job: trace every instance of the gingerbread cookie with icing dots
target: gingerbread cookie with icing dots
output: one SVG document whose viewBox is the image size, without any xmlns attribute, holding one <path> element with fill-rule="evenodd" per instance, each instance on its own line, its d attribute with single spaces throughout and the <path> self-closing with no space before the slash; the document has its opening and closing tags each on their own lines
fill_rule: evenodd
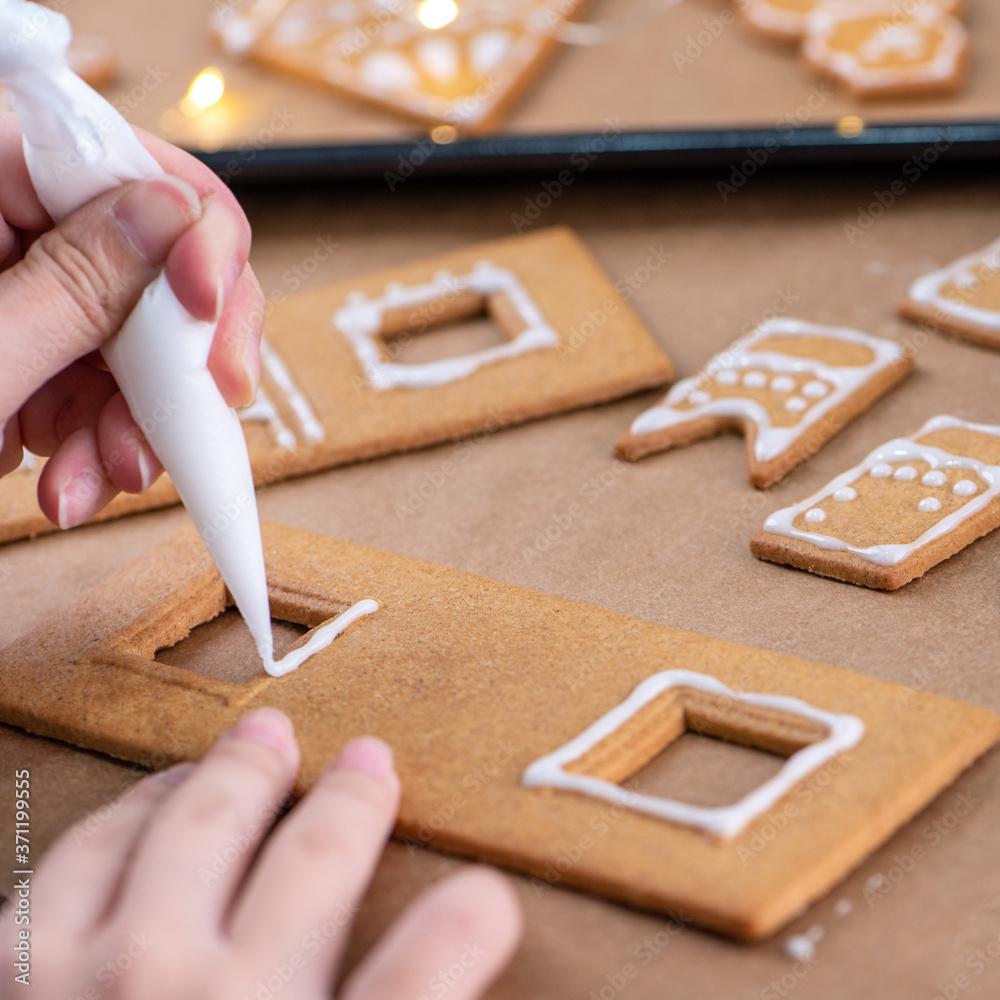
<svg viewBox="0 0 1000 1000">
<path fill-rule="evenodd" d="M 929 93 L 951 94 L 963 84 L 969 51 L 969 36 L 963 24 L 940 5 L 929 1 L 905 5 L 883 0 L 832 0 L 818 6 L 808 17 L 802 51 L 806 62 L 815 69 L 837 79 L 856 97 L 871 98 Z"/>
<path fill-rule="evenodd" d="M 963 257 L 944 268 L 921 277 L 911 285 L 906 296 L 898 305 L 897 310 L 904 318 L 929 324 L 940 330 L 983 345 L 1000 349 L 1000 239 L 977 252 Z"/>
<path fill-rule="evenodd" d="M 751 552 L 760 559 L 786 564 L 821 575 L 877 589 L 896 590 L 1000 525 L 1000 427 L 970 423 L 951 416 L 936 416 L 910 437 L 894 439 L 874 450 L 862 463 L 842 474 L 806 500 L 772 514 L 751 541 Z"/>
<path fill-rule="evenodd" d="M 467 131 L 484 131 L 493 126 L 554 50 L 556 29 L 580 9 L 585 0 L 463 0 L 404 0 L 392 5 L 376 0 L 241 0 L 219 7 L 212 24 L 222 48 L 286 72 L 294 73 L 423 121 L 451 125 Z"/>
<path fill-rule="evenodd" d="M 617 441 L 616 453 L 631 460 L 730 430 L 742 430 L 746 438 L 747 473 L 754 486 L 765 487 L 777 482 L 913 369 L 912 355 L 894 342 L 850 329 L 817 325 L 788 317 L 762 323 L 755 331 L 709 361 L 700 373 L 675 384 L 662 402 L 638 416 L 627 433 Z"/>
</svg>

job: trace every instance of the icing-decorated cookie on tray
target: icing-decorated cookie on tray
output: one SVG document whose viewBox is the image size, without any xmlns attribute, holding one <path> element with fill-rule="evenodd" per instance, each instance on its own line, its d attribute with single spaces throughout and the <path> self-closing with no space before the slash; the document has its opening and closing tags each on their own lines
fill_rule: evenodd
<svg viewBox="0 0 1000 1000">
<path fill-rule="evenodd" d="M 876 0 L 834 0 L 819 5 L 808 18 L 802 51 L 807 63 L 820 72 L 834 77 L 856 96 L 861 98 L 954 92 L 962 85 L 969 51 L 969 37 L 964 25 L 938 3 L 927 1 L 906 5 Z"/>
<path fill-rule="evenodd" d="M 379 0 L 239 0 L 218 11 L 212 23 L 218 40 L 226 50 L 339 89 L 423 121 L 447 124 L 467 131 L 486 130 L 496 122 L 557 44 L 554 35 L 560 25 L 576 13 L 585 0 L 467 0 L 401 0 L 392 4 Z"/>
<path fill-rule="evenodd" d="M 1000 525 L 1000 427 L 970 423 L 951 416 L 936 416 L 910 437 L 894 439 L 874 450 L 860 464 L 839 476 L 806 500 L 772 514 L 751 541 L 751 551 L 759 558 L 792 566 L 824 576 L 877 589 L 895 590 Z"/>
<path fill-rule="evenodd" d="M 912 284 L 906 296 L 897 306 L 899 314 L 911 320 L 928 323 L 955 336 L 1000 349 L 1000 239 L 981 250 L 958 259 L 944 268 L 921 277 Z"/>
<path fill-rule="evenodd" d="M 742 430 L 746 437 L 747 474 L 754 485 L 763 487 L 777 482 L 913 369 L 912 356 L 896 343 L 851 329 L 822 326 L 787 317 L 768 321 L 727 350 L 713 357 L 697 375 L 676 383 L 661 403 L 642 413 L 616 444 L 617 454 L 631 460 L 730 430 Z"/>
<path fill-rule="evenodd" d="M 839 2 L 839 0 L 741 0 L 739 10 L 746 24 L 765 35 L 784 40 L 797 41 L 805 36 L 809 18 L 821 8 L 830 6 L 831 2 Z M 911 0 L 910 7 L 922 3 L 933 4 L 945 13 L 958 14 L 962 5 L 961 0 Z M 860 5 L 875 9 L 884 8 L 884 0 L 860 0 Z"/>
</svg>

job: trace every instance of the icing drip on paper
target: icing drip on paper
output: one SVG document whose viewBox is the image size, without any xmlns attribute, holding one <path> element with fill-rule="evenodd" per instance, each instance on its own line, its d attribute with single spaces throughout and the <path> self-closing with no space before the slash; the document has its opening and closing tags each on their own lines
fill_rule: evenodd
<svg viewBox="0 0 1000 1000">
<path fill-rule="evenodd" d="M 932 307 L 947 315 L 967 321 L 992 330 L 1000 330 L 1000 311 L 978 307 L 966 302 L 942 294 L 944 288 L 950 283 L 961 289 L 972 291 L 979 288 L 982 280 L 974 271 L 977 266 L 983 267 L 988 273 L 997 275 L 992 280 L 1000 281 L 1000 258 L 1000 239 L 981 250 L 963 257 L 944 268 L 921 277 L 911 285 L 908 295 L 915 302 Z"/>
<path fill-rule="evenodd" d="M 463 378 L 485 365 L 558 344 L 558 335 L 547 322 L 516 275 L 487 261 L 479 261 L 471 273 L 457 276 L 442 271 L 426 284 L 411 286 L 395 284 L 386 287 L 382 296 L 370 300 L 359 292 L 350 293 L 346 302 L 333 316 L 333 324 L 348 340 L 354 348 L 366 377 L 374 389 L 381 390 L 399 387 L 417 388 L 435 386 Z M 525 328 L 516 336 L 500 345 L 457 357 L 420 364 L 393 363 L 384 359 L 378 344 L 386 311 L 416 307 L 437 300 L 449 301 L 465 291 L 471 291 L 485 298 L 503 292 Z"/>
<path fill-rule="evenodd" d="M 1000 466 L 991 466 L 976 459 L 952 454 L 917 441 L 936 430 L 964 429 L 1000 437 L 1000 426 L 973 424 L 948 416 L 937 416 L 929 421 L 910 438 L 895 439 L 870 453 L 863 462 L 836 478 L 819 492 L 798 504 L 775 512 L 765 521 L 764 528 L 767 532 L 810 542 L 823 549 L 851 552 L 872 563 L 883 566 L 897 565 L 923 546 L 949 532 L 991 502 L 1000 492 Z M 800 514 L 808 514 L 815 506 L 866 475 L 884 479 L 892 475 L 895 480 L 906 482 L 916 479 L 916 470 L 904 464 L 893 476 L 890 461 L 923 461 L 930 465 L 932 473 L 939 469 L 962 469 L 977 473 L 985 490 L 966 478 L 957 483 L 952 492 L 960 496 L 970 496 L 971 500 L 938 521 L 912 542 L 857 547 L 835 537 L 795 528 L 793 523 Z M 941 510 L 941 501 L 937 498 L 927 498 L 918 504 L 918 509 L 927 514 Z M 914 475 L 899 476 L 904 469 L 909 469 Z"/>
<path fill-rule="evenodd" d="M 699 374 L 675 384 L 662 402 L 639 415 L 630 427 L 633 435 L 650 434 L 707 416 L 736 416 L 757 425 L 754 451 L 757 462 L 770 461 L 791 448 L 805 430 L 841 403 L 869 379 L 902 359 L 905 353 L 896 343 L 849 329 L 820 326 L 793 319 L 782 319 L 767 321 L 726 351 L 713 357 Z M 785 412 L 802 413 L 801 418 L 792 427 L 773 427 L 767 410 L 755 400 L 741 397 L 693 398 L 694 392 L 703 392 L 714 382 L 731 387 L 740 381 L 751 388 L 773 387 L 778 377 L 804 374 L 811 376 L 801 392 L 812 402 L 795 395 L 784 403 Z M 755 351 L 754 346 L 767 338 L 776 336 L 829 338 L 869 347 L 875 358 L 868 366 L 835 367 L 816 360 L 773 351 Z M 680 403 L 693 403 L 692 408 L 679 408 Z"/>
<path fill-rule="evenodd" d="M 844 751 L 854 747 L 863 736 L 866 727 L 856 716 L 826 712 L 798 699 L 787 696 L 733 691 L 713 677 L 685 670 L 670 670 L 652 675 L 638 685 L 625 701 L 613 708 L 579 735 L 555 751 L 534 761 L 523 773 L 522 784 L 528 787 L 552 787 L 593 796 L 620 806 L 727 838 L 736 836 L 753 820 L 790 792 L 800 780 Z M 693 688 L 750 705 L 767 707 L 820 722 L 830 731 L 826 738 L 801 748 L 787 759 L 779 772 L 735 804 L 722 807 L 708 808 L 650 795 L 639 794 L 612 782 L 588 775 L 568 772 L 564 768 L 610 736 L 647 704 L 667 690 L 676 687 Z"/>
<path fill-rule="evenodd" d="M 101 351 L 130 409 L 191 515 L 255 641 L 266 670 L 275 671 L 270 610 L 254 484 L 243 432 L 235 412 L 226 404 L 208 369 L 208 356 L 216 325 L 196 320 L 182 307 L 162 271 L 149 285 L 119 331 Z M 24 135 L 25 160 L 38 197 L 53 219 L 60 220 L 82 204 L 124 182 L 163 174 L 120 113 L 69 69 L 65 57 L 71 33 L 65 16 L 24 0 L 4 0 L 0 5 L 0 83 L 6 86 Z"/>
</svg>

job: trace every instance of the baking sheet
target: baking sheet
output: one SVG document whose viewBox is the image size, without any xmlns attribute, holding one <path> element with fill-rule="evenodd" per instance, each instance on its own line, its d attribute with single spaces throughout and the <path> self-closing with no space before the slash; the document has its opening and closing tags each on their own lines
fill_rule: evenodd
<svg viewBox="0 0 1000 1000">
<path fill-rule="evenodd" d="M 974 55 L 966 88 L 956 96 L 860 102 L 803 67 L 793 47 L 760 37 L 739 23 L 728 0 L 686 0 L 596 46 L 564 45 L 493 137 L 438 145 L 429 138 L 427 128 L 390 112 L 227 56 L 215 48 L 207 27 L 212 0 L 104 0 L 100 4 L 74 5 L 66 11 L 77 30 L 101 34 L 111 40 L 121 63 L 120 77 L 105 92 L 131 121 L 200 153 L 230 182 L 264 176 L 287 180 L 291 173 L 383 176 L 384 172 L 487 171 L 566 160 L 574 153 L 599 170 L 614 164 L 710 163 L 765 146 L 769 157 L 780 147 L 786 159 L 872 158 L 901 148 L 904 155 L 940 138 L 942 127 L 964 123 L 966 127 L 944 134 L 954 157 L 1000 149 L 1000 6 L 988 0 L 967 0 L 965 19 L 973 39 Z M 218 104 L 192 119 L 177 111 L 192 79 L 209 64 L 223 70 L 227 92 Z M 583 19 L 612 26 L 643 8 L 644 0 L 594 0 Z"/>
<path fill-rule="evenodd" d="M 616 436 L 657 393 L 496 433 L 477 441 L 463 461 L 452 445 L 350 467 L 266 488 L 259 496 L 262 516 L 694 631 L 832 664 L 1000 710 L 995 650 L 1000 570 L 1000 532 L 986 538 L 896 593 L 876 593 L 753 560 L 746 545 L 768 512 L 806 496 L 882 442 L 943 411 L 982 422 L 1000 422 L 1000 353 L 921 333 L 894 318 L 892 304 L 913 277 L 994 239 L 1000 229 L 1000 201 L 993 174 L 930 169 L 912 181 L 894 165 L 875 171 L 761 175 L 724 203 L 716 190 L 718 170 L 663 178 L 580 176 L 536 221 L 575 225 L 613 278 L 632 284 L 632 302 L 685 376 L 770 311 L 907 338 L 917 353 L 918 372 L 774 489 L 758 492 L 745 482 L 742 438 L 726 436 L 619 468 L 610 454 Z M 516 878 L 527 913 L 527 941 L 490 996 L 497 999 L 607 997 L 627 963 L 638 969 L 623 995 L 636 998 L 677 998 L 841 1000 L 845 997 L 934 998 L 937 989 L 960 981 L 962 999 L 994 1000 L 1000 991 L 1000 964 L 975 958 L 1000 935 L 1000 752 L 992 751 L 835 890 L 774 940 L 749 947 L 558 887 L 548 891 Z M 381 184 L 249 195 L 246 203 L 255 232 L 254 262 L 266 293 L 287 292 L 295 281 L 321 283 L 512 232 L 513 218 L 551 176 L 490 185 L 412 183 L 389 195 Z M 186 515 L 172 509 L 0 548 L 0 645 L 181 526 Z M 5 729 L 0 742 L 3 843 L 11 844 L 13 769 L 32 769 L 34 848 L 137 777 L 130 766 Z M 419 888 L 464 863 L 405 845 L 392 845 L 380 867 L 349 952 L 352 963 Z M 798 965 L 781 950 L 785 936 L 823 927 L 815 961 Z M 418 506 L 410 495 L 447 463 L 455 470 Z M 316 270 L 303 266 L 322 237 L 340 245 Z M 896 179 L 907 187 L 886 212 L 870 209 Z M 672 255 L 656 270 L 647 265 L 653 251 Z"/>
</svg>

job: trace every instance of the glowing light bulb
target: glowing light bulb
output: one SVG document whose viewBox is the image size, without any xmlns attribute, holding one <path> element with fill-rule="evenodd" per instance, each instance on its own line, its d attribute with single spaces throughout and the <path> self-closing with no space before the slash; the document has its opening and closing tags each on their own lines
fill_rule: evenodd
<svg viewBox="0 0 1000 1000">
<path fill-rule="evenodd" d="M 847 138 L 854 138 L 862 134 L 865 128 L 865 122 L 860 116 L 850 115 L 842 118 L 837 122 L 836 129 L 841 136 Z"/>
<path fill-rule="evenodd" d="M 208 67 L 195 77 L 180 105 L 182 112 L 189 117 L 195 116 L 218 102 L 221 98 L 225 89 L 225 83 L 222 73 L 214 67 Z"/>
<path fill-rule="evenodd" d="M 422 24 L 431 29 L 440 29 L 453 21 L 458 13 L 458 7 L 455 0 L 423 0 L 418 9 L 418 17 Z"/>
</svg>

